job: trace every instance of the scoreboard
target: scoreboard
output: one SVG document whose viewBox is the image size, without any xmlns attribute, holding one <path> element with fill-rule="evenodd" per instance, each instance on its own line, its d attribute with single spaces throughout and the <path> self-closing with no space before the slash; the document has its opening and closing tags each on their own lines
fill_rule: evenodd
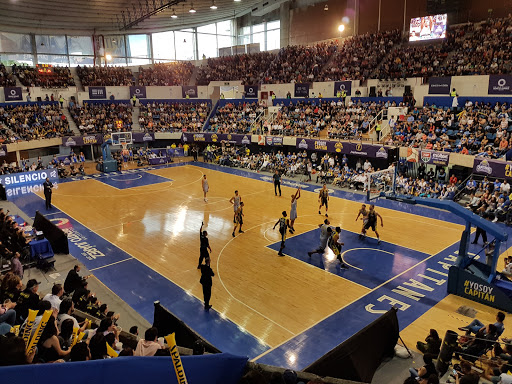
<svg viewBox="0 0 512 384">
<path fill-rule="evenodd" d="M 53 65 L 49 64 L 38 64 L 37 63 L 36 68 L 39 74 L 52 74 L 54 73 L 53 69 Z"/>
</svg>

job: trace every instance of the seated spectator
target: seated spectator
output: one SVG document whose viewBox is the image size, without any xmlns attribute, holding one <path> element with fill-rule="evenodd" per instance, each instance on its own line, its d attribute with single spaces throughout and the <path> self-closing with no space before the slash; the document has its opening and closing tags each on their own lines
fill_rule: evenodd
<svg viewBox="0 0 512 384">
<path fill-rule="evenodd" d="M 107 354 L 107 349 L 105 337 L 102 333 L 96 333 L 90 340 L 89 344 L 90 354 L 90 360 L 98 360 L 106 358 Z"/>
<path fill-rule="evenodd" d="M 423 360 L 425 364 L 425 365 L 420 368 L 416 369 L 410 368 L 409 370 L 411 377 L 419 378 L 419 381 L 430 378 L 431 375 L 436 375 L 437 377 L 437 371 L 434 364 L 433 363 L 433 356 L 429 354 L 424 354 L 423 356 Z"/>
<path fill-rule="evenodd" d="M 35 352 L 29 355 L 26 354 L 26 348 L 25 341 L 20 337 L 16 336 L 13 334 L 9 334 L 6 336 L 0 335 L 0 366 L 10 366 L 30 364 L 32 363 L 35 353 Z"/>
<path fill-rule="evenodd" d="M 475 334 L 481 331 L 485 333 L 486 327 L 482 322 L 475 318 L 469 325 L 464 327 L 460 327 L 459 330 L 466 331 L 468 335 L 472 333 Z M 497 331 L 497 337 L 501 336 L 504 330 L 504 326 L 503 322 L 505 318 L 505 314 L 503 312 L 499 311 L 496 316 L 496 322 L 493 324 Z"/>
<path fill-rule="evenodd" d="M 418 341 L 417 344 L 417 349 L 421 351 L 422 353 L 427 354 L 427 353 L 435 357 L 437 357 L 440 351 L 442 341 L 439 337 L 438 332 L 434 329 L 430 329 L 429 335 L 425 338 L 425 343 Z"/>
<path fill-rule="evenodd" d="M 25 290 L 20 293 L 17 302 L 16 310 L 17 318 L 17 323 L 23 323 L 27 317 L 30 309 L 33 310 L 38 310 L 38 306 L 40 301 L 40 298 L 37 292 L 39 287 L 40 282 L 34 279 L 30 279 L 27 283 Z"/>
<path fill-rule="evenodd" d="M 80 270 L 81 268 L 79 264 L 75 265 L 73 269 L 69 271 L 65 280 L 64 285 L 64 289 L 66 293 L 67 294 L 71 294 L 77 289 L 81 288 L 83 281 L 88 278 L 86 277 L 82 277 L 77 274 L 81 271 Z"/>
<path fill-rule="evenodd" d="M 132 107 L 130 103 L 111 104 L 95 103 L 85 103 L 82 107 L 75 105 L 69 108 L 70 113 L 77 126 L 82 134 L 97 133 L 105 133 L 119 131 L 130 131 L 132 124 Z"/>
<path fill-rule="evenodd" d="M 43 300 L 46 301 L 50 302 L 53 309 L 54 309 L 58 312 L 62 301 L 62 297 L 64 293 L 64 289 L 62 285 L 63 284 L 55 284 L 52 288 L 52 292 L 44 296 Z"/>
<path fill-rule="evenodd" d="M 53 66 L 51 72 L 41 71 L 37 68 L 24 66 L 22 67 L 15 67 L 14 73 L 16 74 L 22 84 L 27 87 L 57 88 L 65 88 L 76 85 L 70 70 L 68 67 L 61 67 Z M 49 101 L 50 99 L 47 94 L 45 100 Z"/>
<path fill-rule="evenodd" d="M 194 65 L 189 62 L 183 62 L 168 63 L 156 63 L 150 68 L 139 67 L 138 80 L 139 85 L 148 86 L 167 86 L 188 85 L 194 69 Z"/>
<path fill-rule="evenodd" d="M 178 131 L 185 132 L 198 132 L 202 130 L 207 118 L 210 114 L 211 108 L 210 104 L 202 102 L 200 103 L 172 103 L 162 102 L 158 103 L 154 102 L 140 105 L 140 110 L 139 125 L 147 132 L 160 132 L 169 131 L 174 132 Z"/>
<path fill-rule="evenodd" d="M 70 351 L 66 351 L 61 348 L 59 338 L 58 339 L 59 332 L 56 318 L 52 315 L 48 321 L 42 333 L 37 345 L 38 345 L 37 360 L 43 362 L 52 362 L 65 357 L 69 355 Z"/>
<path fill-rule="evenodd" d="M 67 320 L 71 320 L 73 323 L 73 328 L 78 328 L 78 335 L 82 332 L 86 331 L 87 327 L 91 324 L 91 320 L 83 322 L 81 327 L 76 318 L 72 316 L 74 309 L 74 304 L 72 300 L 67 298 L 61 302 L 59 312 L 57 319 L 57 324 L 60 331 L 63 324 L 62 323 Z"/>
<path fill-rule="evenodd" d="M 89 348 L 89 347 L 86 342 L 79 342 L 72 347 L 69 357 L 71 362 L 86 361 L 90 360 L 91 358 L 91 354 Z"/>
<path fill-rule="evenodd" d="M 134 355 L 137 356 L 154 356 L 157 350 L 162 349 L 162 345 L 159 344 L 157 340 L 158 336 L 158 330 L 154 327 L 150 327 L 152 328 L 147 329 L 145 333 L 145 338 L 139 341 L 135 350 Z"/>
<path fill-rule="evenodd" d="M 85 67 L 77 66 L 76 70 L 81 82 L 83 86 L 128 86 L 135 85 L 135 80 L 130 68 L 109 66 L 105 67 L 92 66 L 94 67 Z"/>
</svg>

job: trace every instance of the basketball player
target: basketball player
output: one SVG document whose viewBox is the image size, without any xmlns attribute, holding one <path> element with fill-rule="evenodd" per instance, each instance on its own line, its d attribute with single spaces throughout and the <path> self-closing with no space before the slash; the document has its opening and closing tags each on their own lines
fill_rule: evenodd
<svg viewBox="0 0 512 384">
<path fill-rule="evenodd" d="M 243 219 L 243 215 L 244 217 L 243 211 L 244 203 L 242 202 L 240 202 L 240 204 L 236 212 L 235 213 L 235 225 L 232 234 L 233 237 L 235 237 L 235 232 L 237 228 L 238 226 L 239 228 L 239 233 L 244 233 L 243 229 L 242 231 Z"/>
<path fill-rule="evenodd" d="M 204 201 L 206 202 L 208 201 L 206 196 L 209 189 L 209 187 L 206 175 L 203 175 L 202 184 L 202 188 L 204 196 Z"/>
<path fill-rule="evenodd" d="M 372 203 L 369 208 L 367 223 L 365 224 L 361 233 L 359 236 L 360 239 L 364 239 L 366 236 L 366 232 L 370 227 L 374 231 L 376 235 L 378 240 L 378 244 L 382 243 L 381 242 L 378 231 L 376 230 L 377 224 L 377 218 L 380 218 L 381 223 L 381 227 L 383 227 L 383 220 L 381 215 L 375 211 L 375 207 Z"/>
<path fill-rule="evenodd" d="M 327 210 L 328 212 L 328 204 L 329 196 L 327 187 L 325 183 L 324 183 L 322 188 L 319 193 L 319 204 L 320 202 L 319 210 L 319 214 L 321 214 L 321 207 L 325 205 L 325 211 L 326 209 L 325 217 L 328 217 Z"/>
<path fill-rule="evenodd" d="M 202 264 L 203 259 L 209 259 L 210 257 L 209 253 L 207 251 L 212 252 L 211 248 L 209 244 L 208 234 L 207 231 L 203 231 L 202 229 L 204 225 L 203 221 L 200 228 L 200 256 L 198 265 L 197 269 L 200 269 Z"/>
<path fill-rule="evenodd" d="M 362 230 L 360 231 L 363 231 L 366 224 L 368 220 L 368 212 L 366 209 L 366 205 L 364 204 L 362 204 L 362 206 L 358 213 L 358 214 L 355 221 L 356 221 L 356 223 L 360 216 L 362 216 L 361 218 L 363 222 Z"/>
<path fill-rule="evenodd" d="M 282 217 L 276 222 L 273 228 L 275 230 L 276 225 L 279 225 L 279 231 L 281 235 L 281 242 L 280 249 L 278 253 L 279 256 L 284 256 L 283 252 L 281 251 L 285 248 L 286 232 L 288 228 L 292 229 L 291 228 L 289 221 L 287 218 L 287 214 L 285 210 L 282 213 Z"/>
<path fill-rule="evenodd" d="M 323 255 L 329 239 L 330 238 L 332 233 L 332 229 L 330 225 L 330 221 L 327 219 L 325 219 L 323 224 L 319 224 L 320 232 L 321 230 L 320 237 L 320 244 L 318 248 L 316 250 L 308 252 L 308 256 L 311 257 L 313 254 L 318 253 L 322 255 Z"/>
<path fill-rule="evenodd" d="M 297 217 L 297 201 L 300 197 L 300 188 L 298 188 L 295 194 L 291 196 L 291 204 L 290 217 L 290 221 L 289 230 L 292 235 L 295 231 L 294 227 L 294 223 Z"/>
<path fill-rule="evenodd" d="M 235 190 L 235 195 L 231 198 L 229 202 L 232 204 L 233 204 L 234 212 L 234 218 L 233 222 L 236 223 L 236 215 L 238 208 L 239 208 L 242 201 L 241 197 L 238 193 L 238 190 Z"/>
<path fill-rule="evenodd" d="M 336 257 L 340 262 L 341 263 L 340 267 L 344 269 L 348 269 L 348 265 L 346 265 L 341 257 L 341 249 L 344 244 L 341 240 L 340 235 L 341 231 L 341 227 L 336 227 L 336 228 L 331 237 L 329 240 L 329 246 L 332 250 Z"/>
</svg>

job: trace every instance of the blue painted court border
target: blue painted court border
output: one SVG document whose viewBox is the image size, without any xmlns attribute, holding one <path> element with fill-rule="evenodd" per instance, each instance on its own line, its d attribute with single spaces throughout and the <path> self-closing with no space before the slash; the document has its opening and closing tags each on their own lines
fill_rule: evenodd
<svg viewBox="0 0 512 384">
<path fill-rule="evenodd" d="M 154 311 L 153 302 L 159 300 L 162 305 L 170 310 L 189 325 L 195 331 L 223 352 L 227 352 L 237 355 L 253 358 L 269 349 L 268 345 L 261 343 L 257 338 L 243 331 L 233 322 L 220 316 L 215 310 L 204 311 L 203 302 L 189 294 L 184 290 L 158 273 L 58 209 L 54 207 L 50 211 L 40 211 L 47 215 L 49 219 L 67 229 L 70 249 L 70 253 L 88 268 L 95 276 L 124 301 L 148 321 L 152 324 Z M 13 201 L 26 215 L 32 216 L 31 212 L 44 209 L 44 200 L 36 195 L 32 193 L 15 197 Z"/>
<path fill-rule="evenodd" d="M 411 323 L 446 296 L 445 282 L 442 275 L 455 260 L 455 253 L 458 242 L 450 247 L 382 285 L 352 303 L 329 316 L 324 320 L 279 346 L 271 350 L 261 344 L 253 337 L 243 332 L 233 323 L 221 318 L 217 313 L 213 313 L 216 319 L 196 317 L 197 313 L 205 315 L 200 301 L 186 294 L 183 290 L 128 255 L 127 259 L 121 259 L 112 275 L 105 271 L 101 272 L 103 279 L 109 279 L 108 286 L 151 323 L 153 309 L 152 296 L 146 281 L 140 286 L 141 292 L 126 292 L 128 287 L 109 283 L 120 279 L 117 270 L 122 264 L 136 262 L 136 266 L 129 268 L 130 279 L 135 278 L 139 279 L 142 274 L 158 283 L 163 279 L 173 288 L 177 288 L 179 300 L 163 301 L 161 294 L 157 297 L 167 307 L 181 317 L 195 330 L 223 351 L 251 357 L 264 353 L 256 361 L 296 369 L 303 369 L 334 347 L 351 336 L 379 315 L 368 312 L 367 305 L 374 305 L 373 310 L 386 311 L 389 307 L 389 297 L 403 302 L 405 310 L 399 312 L 401 330 Z M 459 224 L 464 224 L 461 219 L 443 211 L 386 200 L 377 200 L 374 205 Z M 196 162 L 184 162 L 169 165 L 149 167 L 132 171 L 139 172 L 155 169 L 187 165 L 192 165 L 271 183 L 270 176 L 243 170 Z M 399 285 L 414 277 L 418 278 L 421 273 L 426 284 L 418 282 L 419 286 L 434 288 L 425 298 L 408 298 L 394 292 Z M 42 199 L 32 193 L 15 197 L 15 202 L 24 212 L 29 213 L 42 208 Z M 365 202 L 365 195 L 338 190 L 334 190 L 331 196 L 359 202 Z M 284 179 L 281 185 L 293 187 L 300 186 L 305 190 L 313 191 L 321 186 L 313 183 L 302 183 L 292 179 Z M 190 310 L 188 303 L 198 308 L 182 315 L 176 309 L 182 305 Z M 216 323 L 222 330 L 209 332 L 210 323 Z M 48 214 L 62 214 L 54 207 Z M 86 228 L 82 226 L 93 237 L 102 238 Z M 100 271 L 110 269 L 101 267 L 94 273 L 99 277 Z M 243 336 L 254 343 L 247 346 Z M 97 177 L 86 176 L 85 179 L 93 179 Z M 160 286 L 152 292 L 163 290 Z M 69 179 L 60 182 L 69 182 L 75 180 Z M 231 337 L 226 340 L 226 334 Z M 512 232 L 508 227 L 507 233 Z M 139 270 L 141 264 L 144 269 Z M 227 348 L 222 347 L 229 343 Z"/>
</svg>

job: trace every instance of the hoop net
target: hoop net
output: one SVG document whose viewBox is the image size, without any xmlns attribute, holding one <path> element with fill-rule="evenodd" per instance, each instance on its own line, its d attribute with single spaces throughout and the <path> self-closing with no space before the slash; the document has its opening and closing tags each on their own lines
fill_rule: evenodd
<svg viewBox="0 0 512 384">
<path fill-rule="evenodd" d="M 121 149 L 121 151 L 124 156 L 128 156 L 129 152 L 128 147 L 128 143 L 125 141 L 120 141 Z"/>
<path fill-rule="evenodd" d="M 368 200 L 372 200 L 378 198 L 382 194 L 389 195 L 394 194 L 395 188 L 395 169 L 396 168 L 392 167 L 387 169 L 370 173 L 369 173 L 366 185 L 367 197 Z"/>
</svg>

